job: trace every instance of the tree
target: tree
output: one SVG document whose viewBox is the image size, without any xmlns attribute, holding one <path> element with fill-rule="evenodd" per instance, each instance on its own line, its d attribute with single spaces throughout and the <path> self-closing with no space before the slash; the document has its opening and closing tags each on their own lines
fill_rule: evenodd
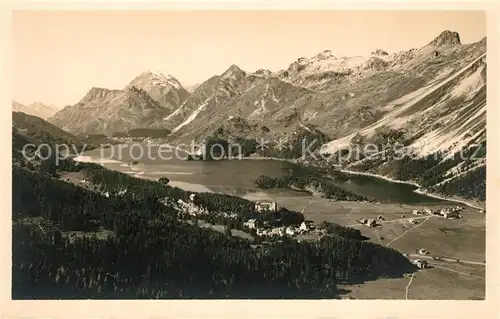
<svg viewBox="0 0 500 319">
<path fill-rule="evenodd" d="M 255 184 L 257 187 L 265 189 L 266 188 L 273 188 L 275 185 L 274 179 L 268 176 L 264 175 L 260 175 L 255 181 Z"/>
<path fill-rule="evenodd" d="M 171 181 L 166 177 L 162 177 L 157 180 L 164 185 L 166 185 Z"/>
<path fill-rule="evenodd" d="M 225 235 L 230 236 L 232 236 L 231 229 L 229 226 L 226 226 L 224 231 Z"/>
</svg>

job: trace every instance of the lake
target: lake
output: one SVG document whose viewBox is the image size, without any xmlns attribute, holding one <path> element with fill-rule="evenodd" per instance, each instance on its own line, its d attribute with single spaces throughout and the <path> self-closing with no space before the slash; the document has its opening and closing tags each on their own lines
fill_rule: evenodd
<svg viewBox="0 0 500 319">
<path fill-rule="evenodd" d="M 126 145 L 119 145 L 106 149 L 97 149 L 85 152 L 79 160 L 97 162 L 110 169 L 119 171 L 133 175 L 137 177 L 157 180 L 161 177 L 166 177 L 171 181 L 170 185 L 191 191 L 204 192 L 219 192 L 243 197 L 266 198 L 270 194 L 279 192 L 281 196 L 312 196 L 308 193 L 286 189 L 262 190 L 254 186 L 254 180 L 261 174 L 275 177 L 284 175 L 292 171 L 303 170 L 299 165 L 283 161 L 259 159 L 202 161 L 187 161 L 180 158 L 185 158 L 185 153 L 180 152 L 179 159 L 172 151 L 159 156 L 158 147 L 152 146 L 145 147 L 145 144 Z M 336 185 L 346 190 L 383 202 L 413 204 L 417 203 L 428 204 L 444 202 L 441 200 L 415 193 L 416 186 L 390 182 L 376 177 L 348 174 L 349 178 L 347 182 L 335 182 Z M 130 161 L 135 164 L 129 165 Z"/>
</svg>

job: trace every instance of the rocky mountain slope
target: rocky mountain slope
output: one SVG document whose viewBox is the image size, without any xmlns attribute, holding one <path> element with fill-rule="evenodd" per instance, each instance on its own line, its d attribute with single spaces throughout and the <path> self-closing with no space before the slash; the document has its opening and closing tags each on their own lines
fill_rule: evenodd
<svg viewBox="0 0 500 319">
<path fill-rule="evenodd" d="M 333 140 L 344 138 L 380 121 L 406 100 L 420 95 L 432 85 L 438 85 L 450 77 L 457 76 L 459 71 L 486 53 L 486 39 L 476 43 L 462 45 L 458 33 L 445 31 L 426 45 L 418 49 L 393 53 L 388 53 L 380 49 L 365 57 L 336 57 L 329 50 L 310 58 L 301 58 L 294 62 L 285 70 L 274 73 L 264 70 L 259 70 L 253 73 L 247 73 L 234 66 L 223 75 L 214 77 L 201 84 L 186 103 L 165 120 L 165 125 L 177 133 L 172 136 L 172 140 L 191 138 L 196 138 L 225 124 L 229 117 L 237 116 L 248 122 L 251 127 L 265 126 L 278 133 L 287 132 L 287 125 L 310 124 L 327 134 Z M 231 83 L 226 87 L 224 78 L 231 74 Z"/>
<path fill-rule="evenodd" d="M 158 127 L 172 130 L 168 141 L 173 144 L 201 140 L 214 135 L 230 140 L 234 138 L 285 140 L 297 144 L 293 136 L 311 135 L 310 131 L 325 143 L 321 147 L 321 154 L 336 154 L 354 144 L 365 143 L 399 142 L 418 160 L 437 153 L 440 160 L 430 166 L 439 167 L 439 183 L 452 182 L 453 174 L 464 175 L 466 170 L 485 166 L 484 156 L 477 160 L 456 160 L 452 166 L 448 160 L 454 154 L 471 145 L 484 142 L 486 129 L 486 38 L 474 43 L 462 44 L 458 32 L 444 31 L 422 47 L 393 53 L 379 49 L 365 56 L 340 57 L 327 50 L 309 58 L 299 58 L 285 69 L 275 73 L 262 69 L 252 72 L 243 71 L 236 65 L 230 66 L 224 73 L 212 77 L 199 85 L 191 94 L 170 76 L 155 77 L 152 73 L 141 74 L 123 90 L 94 89 L 79 103 L 60 112 L 53 117 L 52 122 L 72 132 L 102 132 L 121 131 L 135 127 Z M 392 162 L 375 161 L 365 157 L 346 160 L 341 163 L 351 169 L 375 172 L 389 176 L 415 180 L 415 176 L 401 174 Z M 440 165 L 441 161 L 448 161 L 446 165 Z"/>
<path fill-rule="evenodd" d="M 162 107 L 166 109 L 169 112 L 176 110 L 182 102 L 184 102 L 189 95 L 188 91 L 186 91 L 177 79 L 170 75 L 165 75 L 160 72 L 154 72 L 148 71 L 142 73 L 134 79 L 127 85 L 126 89 L 129 89 L 133 87 L 143 90 Z"/>
<path fill-rule="evenodd" d="M 361 147 L 372 144 L 378 147 L 378 154 L 389 154 L 382 145 L 398 143 L 404 147 L 398 151 L 412 157 L 402 161 L 395 157 L 379 158 L 365 155 L 333 161 L 351 170 L 371 172 L 399 179 L 418 182 L 430 190 L 449 194 L 452 183 L 462 190 L 459 195 L 484 199 L 485 182 L 484 178 L 486 137 L 486 38 L 472 44 L 462 44 L 457 32 L 445 31 L 421 48 L 389 54 L 380 48 L 366 57 L 337 57 L 327 50 L 311 58 L 300 58 L 284 70 L 274 73 L 264 70 L 255 71 L 263 80 L 253 84 L 251 88 L 227 101 L 203 107 L 185 115 L 188 121 L 171 136 L 173 141 L 197 140 L 214 132 L 227 136 L 263 137 L 267 139 L 274 137 L 286 138 L 312 127 L 331 139 L 321 147 L 321 154 L 339 154 L 356 145 Z M 473 187 L 460 187 L 461 180 L 477 180 Z M 427 170 L 434 174 L 423 174 Z"/>
<path fill-rule="evenodd" d="M 164 119 L 165 125 L 175 133 L 189 127 L 187 131 L 191 131 L 191 128 L 200 128 L 199 120 L 203 121 L 202 125 L 209 124 L 205 121 L 215 115 L 219 121 L 221 116 L 226 116 L 225 110 L 220 109 L 256 85 L 264 81 L 265 77 L 254 74 L 249 74 L 235 65 L 231 65 L 225 72 L 220 75 L 214 76 L 198 86 L 188 99 L 174 112 Z"/>
<path fill-rule="evenodd" d="M 14 100 L 12 102 L 12 111 L 17 112 L 22 112 L 31 115 L 46 119 L 54 115 L 58 110 L 58 108 L 52 105 L 46 105 L 42 103 L 38 102 L 32 103 L 33 104 L 24 105 Z"/>
<path fill-rule="evenodd" d="M 450 195 L 458 195 L 485 200 L 486 134 L 486 39 L 470 45 L 460 45 L 457 33 L 445 33 L 417 52 L 415 59 L 430 56 L 441 68 L 420 88 L 379 107 L 379 112 L 383 112 L 383 116 L 369 125 L 327 143 L 322 148 L 322 153 L 334 154 L 351 149 L 354 144 L 361 145 L 373 144 L 380 147 L 372 154 L 361 153 L 342 159 L 342 164 L 338 162 L 338 155 L 333 161 L 353 170 L 375 173 L 401 180 L 415 181 L 424 186 L 429 190 Z M 408 62 L 409 68 L 422 68 L 412 60 Z M 397 142 L 399 145 L 396 153 L 394 147 Z"/>
<path fill-rule="evenodd" d="M 96 133 L 109 134 L 126 131 L 135 128 L 158 128 L 163 127 L 162 118 L 169 114 L 183 103 L 189 94 L 174 77 L 148 71 L 141 74 L 134 79 L 122 90 L 113 90 L 94 87 L 75 105 L 68 106 L 54 115 L 49 121 L 72 133 Z"/>
</svg>

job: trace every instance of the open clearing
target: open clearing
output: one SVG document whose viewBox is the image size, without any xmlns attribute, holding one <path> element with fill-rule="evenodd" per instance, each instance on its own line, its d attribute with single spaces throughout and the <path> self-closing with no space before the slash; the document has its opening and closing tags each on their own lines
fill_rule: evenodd
<svg viewBox="0 0 500 319">
<path fill-rule="evenodd" d="M 349 291 L 342 297 L 349 297 L 357 299 L 406 299 L 406 289 L 408 286 L 408 299 L 459 300 L 469 300 L 484 299 L 485 293 L 484 267 L 468 268 L 467 270 L 461 269 L 457 270 L 457 265 L 451 265 L 447 263 L 441 266 L 453 270 L 460 271 L 460 273 L 436 267 L 428 269 L 421 270 L 415 274 L 409 286 L 411 280 L 410 276 L 401 278 L 391 279 L 379 279 L 375 281 L 368 281 L 364 283 L 355 285 L 340 285 L 340 287 Z M 462 272 L 466 274 L 468 272 L 473 273 L 474 277 L 462 274 Z"/>
<path fill-rule="evenodd" d="M 411 211 L 427 207 L 433 209 L 457 206 L 453 203 L 425 205 L 410 205 L 393 203 L 331 202 L 325 199 L 313 197 L 280 197 L 278 193 L 273 199 L 287 208 L 303 212 L 306 218 L 317 223 L 324 221 L 332 222 L 360 229 L 363 235 L 373 242 L 396 249 L 402 253 L 415 254 L 418 249 L 423 248 L 430 252 L 430 257 L 426 258 L 433 267 L 416 273 L 408 290 L 408 299 L 484 299 L 485 291 L 485 266 L 481 265 L 485 260 L 485 215 L 472 208 L 467 208 L 461 213 L 462 219 L 447 219 L 430 215 L 414 216 Z M 343 285 L 342 288 L 351 291 L 344 296 L 359 299 L 405 299 L 410 276 L 402 278 L 377 280 L 354 285 Z M 385 219 L 380 227 L 372 228 L 357 223 L 360 218 L 376 218 L 380 215 Z M 432 260 L 433 256 L 476 262 L 480 264 L 464 264 L 453 261 L 440 261 Z M 416 219 L 420 222 L 413 225 L 408 219 Z"/>
</svg>

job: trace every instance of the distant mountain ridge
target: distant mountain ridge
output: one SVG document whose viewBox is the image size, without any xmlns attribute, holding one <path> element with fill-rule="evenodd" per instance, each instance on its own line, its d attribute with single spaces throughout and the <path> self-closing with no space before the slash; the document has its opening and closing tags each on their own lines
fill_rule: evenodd
<svg viewBox="0 0 500 319">
<path fill-rule="evenodd" d="M 147 71 L 136 77 L 122 90 L 112 90 L 104 88 L 91 88 L 88 92 L 77 104 L 66 107 L 48 120 L 72 133 L 97 133 L 110 135 L 115 132 L 121 132 L 136 128 L 163 128 L 162 118 L 169 114 L 185 101 L 189 94 L 175 78 L 169 75 Z"/>
<path fill-rule="evenodd" d="M 59 110 L 56 106 L 50 105 L 46 105 L 40 102 L 30 103 L 32 104 L 25 105 L 13 100 L 12 103 L 12 110 L 15 112 L 22 112 L 31 115 L 46 119 L 52 116 Z"/>
<path fill-rule="evenodd" d="M 486 38 L 474 43 L 462 44 L 459 33 L 445 30 L 422 47 L 393 53 L 378 49 L 365 56 L 338 57 L 329 49 L 309 58 L 301 57 L 279 72 L 262 69 L 249 73 L 233 65 L 220 75 L 215 75 L 200 84 L 190 93 L 172 76 L 156 75 L 150 72 L 142 73 L 122 90 L 114 90 L 91 92 L 79 103 L 57 113 L 50 121 L 72 132 L 97 132 L 109 134 L 134 128 L 165 128 L 171 131 L 168 142 L 174 144 L 193 140 L 199 141 L 216 133 L 230 139 L 237 136 L 254 139 L 261 137 L 289 139 L 291 135 L 312 127 L 324 137 L 320 153 L 334 153 L 340 151 L 359 137 L 365 140 L 375 140 L 387 132 L 393 132 L 407 147 L 411 146 L 419 157 L 437 153 L 452 154 L 461 148 L 486 139 Z M 350 166 L 363 170 L 358 163 L 349 162 Z M 388 168 L 380 174 L 391 175 L 393 169 Z"/>
</svg>

